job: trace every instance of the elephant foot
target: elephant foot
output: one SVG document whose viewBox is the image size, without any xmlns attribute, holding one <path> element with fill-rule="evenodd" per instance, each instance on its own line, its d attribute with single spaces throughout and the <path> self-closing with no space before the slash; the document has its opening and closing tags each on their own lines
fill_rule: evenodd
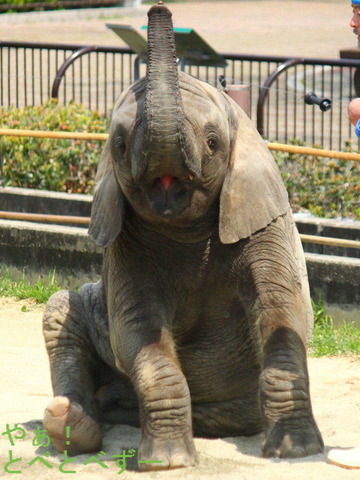
<svg viewBox="0 0 360 480">
<path fill-rule="evenodd" d="M 83 408 L 78 404 L 70 401 L 67 397 L 62 396 L 58 396 L 53 398 L 45 410 L 43 420 L 43 424 L 57 450 L 61 453 L 65 450 L 71 456 L 83 453 L 98 451 L 101 449 L 102 443 L 100 432 L 96 423 L 84 413 Z"/>
<path fill-rule="evenodd" d="M 193 439 L 191 434 L 178 438 L 156 438 L 143 435 L 139 451 L 138 459 L 140 470 L 146 471 L 159 470 L 164 470 L 187 467 L 196 465 L 197 461 L 197 455 Z"/>
<path fill-rule="evenodd" d="M 262 447 L 262 452 L 264 457 L 294 458 L 298 458 L 322 453 L 324 448 L 324 444 L 320 433 L 317 426 L 312 418 L 306 419 L 293 416 L 294 418 L 280 419 L 269 428 L 268 427 Z"/>
</svg>

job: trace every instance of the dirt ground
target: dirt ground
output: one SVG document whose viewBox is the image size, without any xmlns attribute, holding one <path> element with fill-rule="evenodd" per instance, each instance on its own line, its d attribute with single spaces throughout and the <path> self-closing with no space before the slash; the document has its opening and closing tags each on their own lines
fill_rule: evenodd
<svg viewBox="0 0 360 480">
<path fill-rule="evenodd" d="M 330 0 L 326 1 L 310 0 L 258 0 L 223 1 L 214 0 L 205 2 L 171 3 L 169 6 L 173 14 L 174 27 L 192 27 L 219 52 L 239 53 L 338 58 L 340 48 L 356 48 L 357 41 L 349 26 L 351 14 L 350 0 Z M 118 8 L 42 13 L 0 15 L 0 40 L 14 40 L 109 45 L 125 45 L 114 33 L 106 28 L 106 23 L 119 23 L 131 25 L 140 31 L 141 27 L 147 23 L 147 12 L 150 5 L 143 5 L 137 8 Z"/>
<path fill-rule="evenodd" d="M 135 457 L 128 459 L 126 470 L 120 475 L 126 479 L 154 478 L 169 479 L 222 479 L 233 480 L 237 479 L 252 480 L 264 479 L 289 480 L 310 479 L 343 480 L 359 478 L 360 470 L 346 470 L 327 463 L 326 454 L 333 447 L 346 448 L 360 443 L 360 360 L 341 357 L 333 358 L 309 359 L 312 398 L 315 417 L 323 436 L 326 447 L 324 454 L 296 460 L 262 459 L 261 452 L 262 435 L 246 438 L 196 439 L 195 443 L 199 454 L 199 465 L 185 470 L 179 470 L 163 473 L 140 473 Z M 51 397 L 51 389 L 47 356 L 43 342 L 41 328 L 41 320 L 43 308 L 21 301 L 0 298 L 0 336 L 1 342 L 0 377 L 0 477 L 13 478 L 3 470 L 11 457 L 19 461 L 7 466 L 8 470 L 21 471 L 18 475 L 27 480 L 42 480 L 64 478 L 59 468 L 64 459 L 63 455 L 58 455 L 52 446 L 44 447 L 33 445 L 36 429 L 42 426 L 41 422 L 43 411 Z M 121 454 L 122 450 L 137 449 L 139 444 L 140 430 L 132 427 L 102 425 L 104 440 L 103 447 L 104 456 L 98 453 L 97 457 L 108 469 L 94 462 L 84 465 L 92 455 L 79 455 L 73 462 L 63 466 L 64 470 L 76 471 L 76 478 L 90 479 L 113 478 L 120 470 L 111 456 Z M 15 430 L 13 435 L 26 438 L 15 440 L 12 447 L 7 435 L 2 435 L 8 424 L 11 430 L 16 425 L 24 430 Z M 50 467 L 37 460 L 32 463 L 36 457 L 42 458 Z M 28 312 L 20 311 L 25 303 Z"/>
</svg>

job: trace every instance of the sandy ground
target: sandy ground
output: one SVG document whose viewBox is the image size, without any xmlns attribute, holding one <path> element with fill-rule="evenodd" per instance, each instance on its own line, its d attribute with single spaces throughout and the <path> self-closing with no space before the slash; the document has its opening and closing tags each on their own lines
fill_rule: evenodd
<svg viewBox="0 0 360 480">
<path fill-rule="evenodd" d="M 338 358 L 309 358 L 313 410 L 326 446 L 325 454 L 292 461 L 260 458 L 262 435 L 249 438 L 195 439 L 199 457 L 199 466 L 168 472 L 140 473 L 135 457 L 128 460 L 126 470 L 121 474 L 124 479 L 146 478 L 177 479 L 237 479 L 252 480 L 265 479 L 294 480 L 315 478 L 319 480 L 340 480 L 360 478 L 360 470 L 350 471 L 328 464 L 325 455 L 331 447 L 346 448 L 360 443 L 360 360 L 342 357 Z M 3 471 L 12 450 L 12 459 L 22 459 L 8 466 L 9 470 L 22 471 L 21 478 L 28 480 L 65 478 L 58 468 L 64 459 L 63 455 L 58 455 L 52 446 L 44 447 L 33 445 L 35 430 L 42 427 L 41 420 L 44 409 L 51 397 L 51 389 L 47 357 L 43 343 L 41 328 L 42 308 L 27 303 L 27 312 L 21 312 L 24 302 L 1 298 L 0 303 L 0 340 L 1 344 L 0 377 L 0 434 L 5 432 L 7 424 L 12 429 L 16 424 L 24 430 L 15 430 L 14 435 L 21 437 L 26 433 L 25 439 L 15 440 L 15 446 L 11 446 L 7 435 L 0 435 L 0 477 L 15 478 Z M 103 425 L 104 442 L 103 451 L 106 455 L 97 457 L 109 468 L 105 468 L 94 461 L 84 465 L 92 455 L 80 455 L 63 469 L 76 471 L 76 478 L 90 479 L 113 478 L 120 470 L 111 455 L 121 454 L 122 450 L 138 449 L 140 430 L 131 427 Z M 49 468 L 38 460 L 32 463 L 36 457 L 40 457 L 54 467 Z M 51 454 L 46 458 L 46 451 Z"/>
<path fill-rule="evenodd" d="M 190 27 L 196 29 L 201 36 L 220 52 L 338 58 L 340 48 L 356 48 L 357 41 L 349 25 L 351 14 L 350 0 L 329 0 L 325 1 L 311 0 L 259 0 L 223 1 L 213 0 L 205 2 L 170 3 L 169 7 L 173 14 L 173 19 L 175 27 Z M 142 5 L 137 8 L 114 8 L 48 13 L 12 14 L 0 15 L 0 40 L 14 40 L 109 45 L 125 45 L 114 33 L 106 28 L 106 23 L 119 23 L 131 25 L 140 31 L 141 27 L 147 23 L 147 12 L 150 5 Z"/>
</svg>

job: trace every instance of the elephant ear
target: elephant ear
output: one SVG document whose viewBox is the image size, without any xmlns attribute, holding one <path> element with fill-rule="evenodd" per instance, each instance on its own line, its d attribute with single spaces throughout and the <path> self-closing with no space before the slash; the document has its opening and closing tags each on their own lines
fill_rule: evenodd
<svg viewBox="0 0 360 480">
<path fill-rule="evenodd" d="M 231 110 L 229 124 L 237 124 L 230 156 L 228 170 L 225 177 L 220 197 L 219 234 L 221 242 L 225 244 L 231 244 L 246 238 L 265 227 L 278 217 L 286 213 L 289 207 L 288 196 L 279 171 L 272 155 L 254 126 L 248 117 L 238 105 L 224 94 L 226 98 L 227 108 Z"/>
<path fill-rule="evenodd" d="M 109 141 L 107 141 L 103 150 L 95 179 L 95 189 L 91 212 L 91 219 L 88 233 L 93 240 L 101 247 L 109 247 L 120 233 L 122 226 L 124 214 L 124 196 L 114 174 L 110 151 Z"/>
</svg>

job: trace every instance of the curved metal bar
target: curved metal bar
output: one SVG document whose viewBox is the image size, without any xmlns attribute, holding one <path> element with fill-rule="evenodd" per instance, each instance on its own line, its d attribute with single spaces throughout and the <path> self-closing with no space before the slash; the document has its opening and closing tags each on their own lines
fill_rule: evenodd
<svg viewBox="0 0 360 480">
<path fill-rule="evenodd" d="M 98 50 L 98 46 L 87 46 L 72 53 L 65 61 L 62 65 L 57 72 L 52 86 L 51 95 L 52 98 L 58 98 L 59 89 L 61 81 L 64 76 L 66 71 L 69 67 L 71 65 L 75 62 L 75 60 L 81 56 Z"/>
<path fill-rule="evenodd" d="M 269 89 L 273 82 L 279 77 L 281 73 L 285 71 L 292 66 L 304 63 L 304 58 L 300 57 L 295 57 L 289 59 L 277 67 L 270 75 L 266 80 L 261 88 L 257 104 L 257 128 L 261 136 L 264 134 L 264 120 L 263 116 L 264 104 L 266 99 L 268 95 Z"/>
</svg>

